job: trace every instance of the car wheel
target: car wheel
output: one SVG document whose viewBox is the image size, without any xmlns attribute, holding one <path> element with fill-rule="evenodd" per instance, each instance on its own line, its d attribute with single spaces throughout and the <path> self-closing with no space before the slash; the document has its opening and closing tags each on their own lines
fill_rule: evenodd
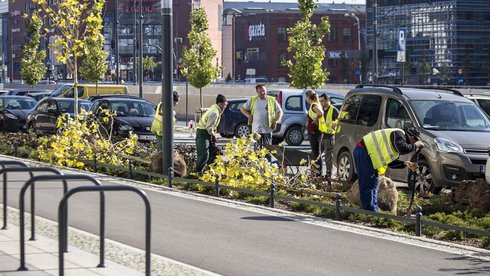
<svg viewBox="0 0 490 276">
<path fill-rule="evenodd" d="M 430 192 L 434 194 L 438 194 L 442 189 L 442 187 L 436 187 L 433 182 L 431 171 L 427 161 L 425 160 L 419 160 L 418 164 L 418 168 L 415 172 L 411 170 L 409 171 L 408 176 L 407 183 L 410 190 L 413 191 L 413 190 L 418 191 L 421 196 L 426 196 Z"/>
<path fill-rule="evenodd" d="M 303 142 L 304 138 L 303 132 L 302 128 L 297 126 L 292 126 L 294 127 L 291 127 L 286 131 L 285 136 L 284 138 L 287 144 L 291 146 L 295 146 L 299 145 Z"/>
<path fill-rule="evenodd" d="M 235 136 L 238 138 L 244 137 L 248 137 L 251 133 L 250 125 L 249 127 L 246 123 L 242 123 L 238 125 L 235 130 Z"/>
<path fill-rule="evenodd" d="M 353 159 L 349 151 L 343 151 L 340 155 L 337 162 L 338 166 L 337 167 L 339 180 L 344 181 L 350 182 L 354 182 L 357 178 L 357 176 L 354 169 L 354 164 Z"/>
</svg>

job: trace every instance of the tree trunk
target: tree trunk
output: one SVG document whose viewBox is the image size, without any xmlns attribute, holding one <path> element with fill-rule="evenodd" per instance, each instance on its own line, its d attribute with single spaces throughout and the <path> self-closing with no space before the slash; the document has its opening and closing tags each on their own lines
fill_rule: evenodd
<svg viewBox="0 0 490 276">
<path fill-rule="evenodd" d="M 200 88 L 200 108 L 203 108 L 203 101 L 202 88 Z"/>
</svg>

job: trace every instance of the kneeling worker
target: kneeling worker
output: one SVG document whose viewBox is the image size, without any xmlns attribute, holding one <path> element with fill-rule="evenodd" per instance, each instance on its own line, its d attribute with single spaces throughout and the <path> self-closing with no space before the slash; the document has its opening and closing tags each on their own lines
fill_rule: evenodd
<svg viewBox="0 0 490 276">
<path fill-rule="evenodd" d="M 227 101 L 224 95 L 218 94 L 216 100 L 216 104 L 213 105 L 204 113 L 197 126 L 196 137 L 196 147 L 197 151 L 196 172 L 199 173 L 203 173 L 206 165 L 214 162 L 215 154 L 215 144 L 217 140 L 216 133 L 217 135 L 217 129 L 220 121 L 221 115 L 227 105 Z"/>
<path fill-rule="evenodd" d="M 423 149 L 423 144 L 420 140 L 420 132 L 414 128 L 410 128 L 405 132 L 401 129 L 393 128 L 374 131 L 364 136 L 353 151 L 355 165 L 357 172 L 359 184 L 360 199 L 364 209 L 374 211 L 378 211 L 378 176 L 383 175 L 388 167 L 397 169 L 407 167 L 412 170 L 417 169 L 417 164 L 409 161 L 404 161 L 398 160 L 398 156 L 407 154 L 418 149 Z"/>
</svg>

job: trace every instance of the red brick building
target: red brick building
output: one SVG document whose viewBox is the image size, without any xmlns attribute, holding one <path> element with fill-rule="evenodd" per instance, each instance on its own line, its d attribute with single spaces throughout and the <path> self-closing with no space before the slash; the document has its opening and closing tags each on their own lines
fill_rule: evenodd
<svg viewBox="0 0 490 276">
<path fill-rule="evenodd" d="M 288 75 L 289 69 L 282 64 L 281 60 L 292 59 L 292 54 L 287 52 L 288 42 L 287 28 L 293 27 L 296 22 L 301 19 L 297 10 L 270 11 L 265 10 L 261 11 L 246 12 L 234 17 L 234 28 L 233 32 L 234 48 L 234 67 L 233 76 L 237 79 L 243 79 L 248 76 L 267 77 L 270 82 L 289 81 Z M 364 49 L 365 27 L 365 20 L 363 15 L 357 13 L 360 23 L 360 37 L 358 33 L 358 29 L 355 18 L 349 16 L 345 16 L 346 10 L 339 11 L 328 11 L 316 12 L 311 22 L 318 25 L 322 16 L 327 16 L 330 21 L 330 33 L 325 37 L 324 42 L 327 57 L 324 65 L 330 73 L 328 82 L 337 83 L 354 83 L 359 82 L 359 62 L 366 58 L 359 49 L 358 36 L 362 40 L 360 49 Z"/>
</svg>

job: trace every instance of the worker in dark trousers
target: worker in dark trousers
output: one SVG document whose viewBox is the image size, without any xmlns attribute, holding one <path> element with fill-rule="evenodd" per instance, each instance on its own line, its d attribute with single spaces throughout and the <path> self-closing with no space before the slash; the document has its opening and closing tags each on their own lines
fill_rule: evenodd
<svg viewBox="0 0 490 276">
<path fill-rule="evenodd" d="M 197 126 L 196 139 L 196 147 L 197 153 L 196 170 L 198 174 L 202 174 L 204 171 L 207 164 L 213 163 L 216 154 L 215 149 L 216 148 L 215 144 L 217 140 L 217 129 L 220 121 L 221 115 L 227 105 L 227 101 L 224 95 L 218 94 L 216 100 L 216 104 L 212 105 L 203 115 L 200 120 Z"/>
<path fill-rule="evenodd" d="M 360 198 L 364 209 L 372 211 L 376 211 L 379 209 L 377 204 L 379 175 L 384 175 L 388 167 L 397 169 L 407 167 L 412 170 L 417 169 L 417 164 L 409 161 L 404 161 L 398 160 L 398 156 L 407 154 L 423 147 L 423 143 L 420 140 L 420 133 L 416 128 L 411 128 L 405 132 L 401 129 L 393 128 L 374 131 L 364 136 L 354 149 L 354 160 L 357 172 L 359 184 Z"/>
</svg>

